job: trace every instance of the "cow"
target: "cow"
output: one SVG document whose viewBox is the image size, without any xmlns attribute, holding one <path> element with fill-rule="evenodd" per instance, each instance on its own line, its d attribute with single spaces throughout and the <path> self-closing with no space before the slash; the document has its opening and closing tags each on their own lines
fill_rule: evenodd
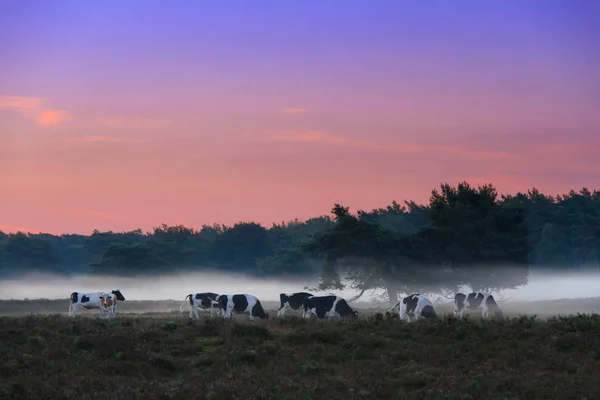
<svg viewBox="0 0 600 400">
<path fill-rule="evenodd" d="M 294 293 L 280 293 L 280 307 L 277 316 L 280 317 L 284 317 L 285 312 L 289 309 L 296 310 L 302 309 L 303 313 L 302 317 L 304 317 L 304 313 L 303 304 L 304 299 L 313 295 L 309 293 L 305 292 L 298 292 Z"/>
<path fill-rule="evenodd" d="M 255 296 L 248 294 L 228 294 L 218 295 L 217 299 L 218 305 L 221 310 L 221 314 L 226 319 L 230 319 L 232 315 L 232 312 L 239 313 L 249 313 L 249 320 L 254 320 L 254 317 L 258 317 L 262 319 L 269 319 L 269 314 L 265 312 L 260 301 Z"/>
<path fill-rule="evenodd" d="M 202 293 L 189 294 L 185 297 L 183 302 L 180 308 L 180 312 L 183 312 L 183 308 L 189 298 L 189 304 L 190 308 L 189 313 L 189 318 L 192 319 L 194 314 L 199 319 L 198 308 L 205 310 L 210 309 L 211 315 L 211 319 L 216 311 L 218 316 L 221 315 L 221 310 L 218 306 L 217 299 L 219 295 L 216 293 L 206 292 Z"/>
<path fill-rule="evenodd" d="M 316 315 L 319 318 L 323 318 L 327 317 L 330 319 L 338 317 L 342 318 L 347 317 L 355 318 L 358 316 L 358 312 L 352 309 L 344 298 L 334 295 L 329 295 L 325 296 L 314 296 L 306 297 L 303 302 L 304 314 L 304 318 L 309 319 L 312 315 Z"/>
<path fill-rule="evenodd" d="M 498 318 L 503 318 L 503 313 L 497 304 L 493 296 L 489 293 L 477 292 L 472 292 L 467 294 L 459 293 L 456 294 L 454 300 L 454 315 L 461 319 L 462 319 L 464 309 L 477 310 L 481 309 L 482 317 L 483 321 L 487 319 L 489 315 L 493 313 Z"/>
<path fill-rule="evenodd" d="M 437 319 L 438 317 L 430 300 L 421 294 L 415 293 L 404 298 L 395 305 L 389 310 L 390 312 L 397 307 L 399 308 L 399 314 L 400 320 L 406 320 L 411 321 L 413 317 L 417 319 L 422 317 L 428 319 Z"/>
<path fill-rule="evenodd" d="M 116 315 L 116 311 L 117 297 L 114 293 L 109 292 L 105 292 L 100 295 L 100 309 L 101 317 L 103 316 L 109 318 L 111 315 L 114 316 Z"/>
<path fill-rule="evenodd" d="M 103 293 L 110 293 L 115 295 L 118 301 L 125 301 L 125 298 L 122 294 L 119 289 L 108 292 L 75 292 L 71 293 L 69 303 L 69 316 L 75 317 L 80 308 L 91 309 L 100 309 L 102 317 L 103 312 L 100 299 Z M 116 302 L 112 309 L 113 314 L 116 314 Z"/>
</svg>

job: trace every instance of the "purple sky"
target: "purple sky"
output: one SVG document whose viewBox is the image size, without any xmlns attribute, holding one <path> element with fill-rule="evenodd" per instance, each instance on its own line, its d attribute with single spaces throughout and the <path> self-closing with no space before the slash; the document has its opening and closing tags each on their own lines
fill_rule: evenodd
<svg viewBox="0 0 600 400">
<path fill-rule="evenodd" d="M 600 2 L 533 0 L 472 2 L 334 1 L 53 1 L 3 0 L 0 4 L 0 174 L 3 188 L 0 203 L 0 231 L 90 232 L 94 230 L 148 229 L 160 223 L 209 224 L 253 220 L 266 224 L 328 213 L 334 201 L 359 209 L 368 209 L 407 199 L 426 202 L 432 189 L 444 181 L 492 182 L 504 193 L 536 187 L 551 194 L 599 185 L 600 171 Z"/>
</svg>

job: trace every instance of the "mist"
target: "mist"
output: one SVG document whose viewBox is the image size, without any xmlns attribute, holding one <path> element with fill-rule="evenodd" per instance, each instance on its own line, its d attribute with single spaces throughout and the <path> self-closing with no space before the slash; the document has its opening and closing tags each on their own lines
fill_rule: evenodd
<svg viewBox="0 0 600 400">
<path fill-rule="evenodd" d="M 293 292 L 304 291 L 305 286 L 311 287 L 317 284 L 318 279 L 310 280 L 281 280 L 249 277 L 242 274 L 233 274 L 210 272 L 170 274 L 168 276 L 136 277 L 119 277 L 80 275 L 67 277 L 42 273 L 29 274 L 18 278 L 3 280 L 0 284 L 0 299 L 4 300 L 13 299 L 34 299 L 38 298 L 53 299 L 66 299 L 73 291 L 86 292 L 120 289 L 127 300 L 183 300 L 187 294 L 199 292 L 234 293 L 245 293 L 252 294 L 265 301 L 279 301 L 279 293 L 284 292 Z M 349 297 L 355 295 L 355 291 L 348 290 L 336 291 L 336 294 Z M 322 292 L 310 291 L 316 294 L 327 294 L 331 292 Z"/>
<path fill-rule="evenodd" d="M 234 293 L 250 293 L 265 301 L 278 301 L 280 292 L 291 292 L 304 291 L 306 286 L 311 287 L 317 285 L 317 279 L 284 280 L 248 277 L 247 275 L 212 272 L 171 274 L 167 276 L 139 277 L 116 277 L 83 275 L 66 277 L 58 275 L 36 273 L 13 279 L 7 279 L 0 282 L 0 299 L 4 300 L 41 299 L 66 299 L 72 292 L 104 291 L 120 288 L 127 300 L 183 300 L 187 294 L 199 292 Z M 501 291 L 498 295 L 502 302 L 515 302 L 600 297 L 600 272 L 569 273 L 534 271 L 529 274 L 528 283 L 515 289 Z M 364 303 L 382 301 L 383 289 L 366 292 L 357 302 Z M 323 291 L 310 291 L 316 295 L 333 293 L 349 299 L 359 293 L 352 289 L 346 288 L 345 290 Z M 460 290 L 471 290 L 466 287 Z"/>
</svg>

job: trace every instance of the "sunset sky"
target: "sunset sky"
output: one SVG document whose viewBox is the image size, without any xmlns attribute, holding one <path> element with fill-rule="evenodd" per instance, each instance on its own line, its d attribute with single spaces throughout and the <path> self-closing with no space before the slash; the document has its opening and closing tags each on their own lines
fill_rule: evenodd
<svg viewBox="0 0 600 400">
<path fill-rule="evenodd" d="M 535 187 L 551 195 L 583 187 L 600 188 L 600 1 L 459 1 L 308 0 L 300 1 L 165 1 L 135 0 L 87 1 L 1 0 L 0 5 L 0 231 L 91 233 L 93 229 L 120 231 L 140 228 L 148 230 L 161 223 L 194 226 L 252 220 L 265 224 L 327 214 L 335 201 L 355 209 L 370 209 L 406 199 L 426 203 L 432 190 L 442 182 L 494 183 L 503 194 Z"/>
</svg>

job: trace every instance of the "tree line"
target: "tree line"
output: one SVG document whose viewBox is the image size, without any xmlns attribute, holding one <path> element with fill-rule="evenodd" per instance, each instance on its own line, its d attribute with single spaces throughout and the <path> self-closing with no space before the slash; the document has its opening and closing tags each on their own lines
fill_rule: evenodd
<svg viewBox="0 0 600 400">
<path fill-rule="evenodd" d="M 69 234 L 58 235 L 17 232 L 13 234 L 0 233 L 0 275 L 7 276 L 37 271 L 69 274 L 81 273 L 119 275 L 159 274 L 181 271 L 214 270 L 258 276 L 295 277 L 320 276 L 319 289 L 343 288 L 345 279 L 360 292 L 383 287 L 393 301 L 399 292 L 453 290 L 465 284 L 475 290 L 490 290 L 515 287 L 525 283 L 530 268 L 600 268 L 600 191 L 591 192 L 586 188 L 555 196 L 542 194 L 536 188 L 513 195 L 499 195 L 492 183 L 474 187 L 464 181 L 454 186 L 444 183 L 432 190 L 428 204 L 421 205 L 407 200 L 402 205 L 394 201 L 386 207 L 352 213 L 343 205 L 335 204 L 330 215 L 319 216 L 305 221 L 295 220 L 265 227 L 253 222 L 242 222 L 229 226 L 219 224 L 205 225 L 198 229 L 180 225 L 172 226 L 162 224 L 151 231 L 105 232 L 94 231 L 91 235 Z"/>
</svg>

